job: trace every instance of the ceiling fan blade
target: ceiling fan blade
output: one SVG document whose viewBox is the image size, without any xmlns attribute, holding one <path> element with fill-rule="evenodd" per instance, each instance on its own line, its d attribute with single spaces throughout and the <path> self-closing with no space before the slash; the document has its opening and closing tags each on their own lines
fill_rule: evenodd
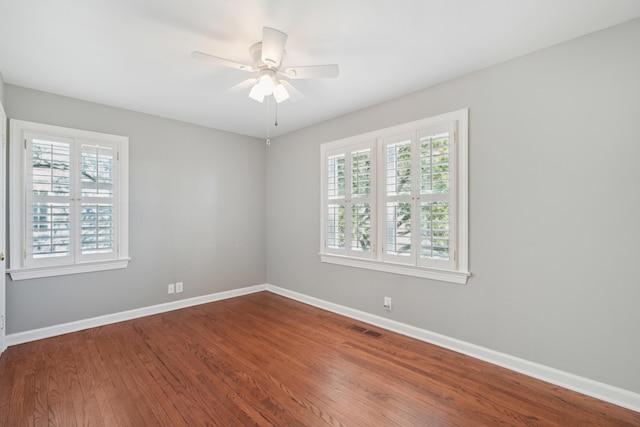
<svg viewBox="0 0 640 427">
<path fill-rule="evenodd" d="M 293 102 L 298 101 L 304 98 L 305 96 L 296 88 L 290 83 L 289 82 L 284 80 L 280 80 L 280 82 L 287 90 L 290 96 L 290 100 Z"/>
<path fill-rule="evenodd" d="M 204 60 L 208 61 L 215 64 L 224 66 L 244 71 L 250 72 L 257 71 L 254 67 L 247 65 L 239 63 L 226 59 L 205 53 L 198 51 L 193 51 L 191 55 L 192 58 Z"/>
<path fill-rule="evenodd" d="M 257 83 L 257 79 L 253 78 L 249 78 L 227 89 L 225 92 L 230 93 L 236 93 L 242 91 L 251 87 Z"/>
<path fill-rule="evenodd" d="M 263 29 L 262 52 L 261 58 L 263 63 L 271 67 L 279 67 L 282 61 L 284 53 L 284 49 L 288 35 L 273 28 L 265 27 Z"/>
<path fill-rule="evenodd" d="M 336 64 L 330 64 L 328 65 L 302 66 L 296 66 L 287 68 L 283 73 L 286 76 L 291 79 L 303 79 L 326 78 L 337 78 L 339 75 L 339 66 Z"/>
</svg>

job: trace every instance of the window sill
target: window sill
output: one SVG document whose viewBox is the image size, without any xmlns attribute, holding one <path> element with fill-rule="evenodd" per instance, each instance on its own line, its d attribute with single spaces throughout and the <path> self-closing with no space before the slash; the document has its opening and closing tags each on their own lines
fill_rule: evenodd
<svg viewBox="0 0 640 427">
<path fill-rule="evenodd" d="M 101 271 L 127 268 L 130 258 L 95 262 L 82 263 L 71 265 L 27 268 L 12 269 L 8 270 L 13 281 L 40 278 L 74 274 Z"/>
<path fill-rule="evenodd" d="M 471 274 L 470 272 L 432 269 L 399 264 L 367 259 L 361 259 L 330 254 L 321 253 L 320 256 L 322 262 L 385 272 L 404 275 L 443 281 L 466 285 L 467 279 Z"/>
</svg>

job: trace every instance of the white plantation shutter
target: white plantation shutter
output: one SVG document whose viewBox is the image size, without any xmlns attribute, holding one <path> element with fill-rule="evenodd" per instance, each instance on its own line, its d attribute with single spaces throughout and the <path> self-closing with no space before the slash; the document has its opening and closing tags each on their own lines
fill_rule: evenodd
<svg viewBox="0 0 640 427">
<path fill-rule="evenodd" d="M 30 211 L 26 223 L 26 248 L 25 265 L 30 266 L 48 266 L 112 258 L 116 257 L 117 201 L 115 191 L 116 186 L 117 150 L 116 144 L 83 142 L 74 139 L 26 133 L 25 138 L 27 157 L 26 182 L 27 186 L 26 205 Z"/>
<path fill-rule="evenodd" d="M 451 180 L 453 169 L 452 161 L 453 128 L 445 126 L 437 126 L 401 135 L 384 138 L 383 143 L 385 178 L 384 183 L 385 222 L 384 229 L 386 238 L 382 255 L 384 260 L 421 266 L 444 267 L 451 265 L 454 261 L 452 252 L 455 193 Z"/>
<path fill-rule="evenodd" d="M 385 138 L 383 146 L 385 175 L 384 180 L 385 220 L 385 240 L 383 248 L 383 258 L 394 262 L 413 263 L 413 224 L 414 210 L 412 192 L 414 178 L 413 174 L 412 147 L 412 140 L 411 135 L 401 135 L 395 137 Z"/>
<path fill-rule="evenodd" d="M 72 190 L 73 139 L 54 137 L 33 134 L 26 134 L 26 141 L 27 160 L 26 165 L 26 180 L 27 184 L 26 203 L 27 214 L 26 223 L 27 243 L 25 248 L 27 264 L 51 265 L 65 263 L 72 257 L 73 245 L 71 234 L 73 220 L 71 206 L 73 195 Z"/>
<path fill-rule="evenodd" d="M 346 155 L 341 153 L 327 157 L 327 194 L 328 202 L 326 210 L 328 219 L 326 241 L 327 247 L 333 250 L 344 250 L 346 240 L 345 229 L 346 207 L 345 189 L 346 177 Z"/>
<path fill-rule="evenodd" d="M 375 230 L 373 219 L 375 215 L 373 207 L 373 194 L 375 190 L 373 177 L 374 161 L 374 142 L 368 142 L 346 150 L 335 150 L 323 156 L 322 171 L 323 169 L 324 221 L 322 232 L 322 237 L 325 251 L 333 253 L 366 258 L 373 256 L 373 238 Z"/>
<path fill-rule="evenodd" d="M 372 223 L 372 178 L 373 156 L 373 147 L 369 145 L 364 148 L 350 153 L 351 164 L 350 171 L 350 199 L 347 206 L 350 210 L 350 248 L 352 252 L 360 252 L 364 255 L 370 254 L 372 250 L 372 234 L 373 230 Z"/>
<path fill-rule="evenodd" d="M 81 172 L 80 233 L 79 257 L 112 258 L 116 255 L 116 217 L 117 207 L 114 189 L 116 177 L 116 161 L 117 151 L 115 146 L 102 143 L 98 145 L 89 143 L 81 143 L 81 149 L 80 168 Z"/>
<path fill-rule="evenodd" d="M 456 187 L 452 179 L 455 175 L 455 129 L 452 125 L 435 127 L 418 131 L 417 140 L 420 155 L 419 164 L 420 187 L 418 197 L 420 212 L 420 231 L 419 242 L 420 248 L 418 265 L 438 267 L 453 267 L 455 263 L 454 255 L 455 245 L 455 231 L 456 217 L 455 213 Z"/>
<path fill-rule="evenodd" d="M 468 273 L 468 110 L 460 110 L 453 112 L 321 145 L 322 172 L 321 189 L 322 198 L 321 229 L 322 246 L 320 255 L 323 262 L 466 284 Z"/>
<path fill-rule="evenodd" d="M 117 136 L 35 123 L 12 120 L 11 178 L 14 185 L 10 200 L 11 260 L 10 272 L 14 280 L 119 268 L 128 266 L 128 138 Z"/>
</svg>

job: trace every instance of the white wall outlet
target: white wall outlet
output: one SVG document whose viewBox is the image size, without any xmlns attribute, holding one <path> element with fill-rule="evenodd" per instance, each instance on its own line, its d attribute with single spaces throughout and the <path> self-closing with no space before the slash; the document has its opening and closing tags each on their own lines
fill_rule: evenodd
<svg viewBox="0 0 640 427">
<path fill-rule="evenodd" d="M 168 294 L 174 294 L 175 292 L 175 284 L 169 284 L 168 287 Z"/>
<path fill-rule="evenodd" d="M 176 293 L 182 293 L 183 291 L 183 282 L 176 282 L 176 287 L 175 289 Z"/>
<path fill-rule="evenodd" d="M 391 297 L 384 297 L 384 299 L 383 306 L 385 310 L 390 311 L 391 311 L 392 307 L 392 301 Z"/>
</svg>

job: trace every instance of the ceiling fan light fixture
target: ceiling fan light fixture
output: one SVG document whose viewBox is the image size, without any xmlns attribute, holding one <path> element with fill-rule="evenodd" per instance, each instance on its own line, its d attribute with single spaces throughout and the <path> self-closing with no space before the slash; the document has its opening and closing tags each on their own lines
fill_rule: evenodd
<svg viewBox="0 0 640 427">
<path fill-rule="evenodd" d="M 284 85 L 283 85 L 279 82 L 278 82 L 273 92 L 274 97 L 277 103 L 280 103 L 287 100 L 290 96 Z"/>
<path fill-rule="evenodd" d="M 250 92 L 249 97 L 253 99 L 258 102 L 262 103 L 264 99 L 265 95 L 263 89 L 259 84 L 255 84 L 252 88 Z"/>
<path fill-rule="evenodd" d="M 275 84 L 274 79 L 271 73 L 265 72 L 260 78 L 257 84 L 261 89 L 263 93 L 267 96 L 272 94 L 274 90 Z"/>
</svg>

